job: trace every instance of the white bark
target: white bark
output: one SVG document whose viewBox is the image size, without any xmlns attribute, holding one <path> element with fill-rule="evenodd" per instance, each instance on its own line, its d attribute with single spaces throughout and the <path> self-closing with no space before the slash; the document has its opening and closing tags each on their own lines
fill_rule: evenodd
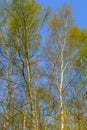
<svg viewBox="0 0 87 130">
<path fill-rule="evenodd" d="M 35 104 L 33 100 L 34 97 L 32 96 L 34 96 L 32 92 L 32 78 L 31 73 L 30 64 L 28 60 L 27 61 L 27 66 L 28 80 L 29 84 L 28 89 L 28 93 L 30 101 L 31 113 L 31 130 L 38 130 L 38 122 L 35 108 Z"/>
<path fill-rule="evenodd" d="M 66 43 L 66 32 L 65 35 L 63 47 L 61 44 L 61 56 L 60 54 L 61 58 L 60 56 L 61 62 L 60 70 L 61 68 L 60 72 L 61 70 L 61 77 L 59 89 L 59 93 L 60 105 L 60 109 L 61 123 L 61 130 L 64 130 L 64 109 L 63 96 L 63 85 L 64 77 L 64 73 L 68 64 L 67 62 L 65 66 L 64 65 L 64 51 Z"/>
<path fill-rule="evenodd" d="M 27 114 L 28 110 L 27 112 L 28 108 L 28 96 L 26 96 L 26 103 L 25 107 L 24 112 L 23 125 L 23 130 L 26 130 L 27 128 L 27 116 L 28 112 Z"/>
<path fill-rule="evenodd" d="M 10 107 L 11 97 L 12 91 L 11 86 L 12 88 L 12 81 L 11 83 L 12 79 L 12 67 L 9 71 L 9 79 L 10 81 L 7 87 L 8 89 L 7 102 L 7 104 L 4 117 L 4 130 L 8 130 L 9 129 L 10 119 Z"/>
</svg>

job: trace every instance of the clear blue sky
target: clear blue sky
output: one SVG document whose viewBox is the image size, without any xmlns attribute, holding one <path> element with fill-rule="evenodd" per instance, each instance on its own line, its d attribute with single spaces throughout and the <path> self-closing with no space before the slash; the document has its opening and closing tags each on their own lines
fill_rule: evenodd
<svg viewBox="0 0 87 130">
<path fill-rule="evenodd" d="M 87 29 L 87 0 L 36 0 L 44 6 L 46 6 L 50 5 L 54 11 L 55 10 L 59 8 L 57 7 L 59 7 L 63 4 L 61 3 L 66 3 L 64 2 L 69 3 L 70 3 L 72 7 L 73 11 L 73 14 L 75 18 L 75 23 L 82 27 L 86 27 Z"/>
</svg>

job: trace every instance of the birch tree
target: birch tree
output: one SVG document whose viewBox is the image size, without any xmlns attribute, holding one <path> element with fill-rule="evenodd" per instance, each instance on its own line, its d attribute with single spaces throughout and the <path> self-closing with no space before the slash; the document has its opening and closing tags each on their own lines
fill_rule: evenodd
<svg viewBox="0 0 87 130">
<path fill-rule="evenodd" d="M 10 6 L 8 10 L 8 19 L 9 35 L 13 43 L 11 45 L 13 49 L 14 47 L 15 52 L 17 53 L 17 57 L 16 58 L 20 61 L 17 61 L 18 66 L 22 65 L 21 72 L 22 76 L 24 81 L 26 85 L 26 100 L 27 98 L 26 102 L 27 108 L 25 113 L 24 120 L 24 130 L 26 129 L 25 123 L 26 121 L 26 117 L 25 117 L 27 114 L 28 104 L 30 104 L 31 120 L 31 130 L 38 130 L 38 121 L 35 106 L 35 101 L 33 91 L 34 91 L 33 87 L 34 89 L 32 78 L 32 74 L 31 59 L 33 59 L 33 55 L 35 55 L 35 53 L 38 48 L 40 44 L 40 41 L 41 37 L 39 33 L 39 27 L 42 23 L 41 12 L 41 7 L 37 2 L 32 0 L 33 1 L 26 1 L 28 0 L 22 1 L 18 0 L 18 1 L 13 0 L 11 5 Z"/>
<path fill-rule="evenodd" d="M 74 58 L 76 54 L 76 47 L 78 39 L 79 39 L 79 30 L 77 26 L 75 26 L 72 24 L 73 22 L 72 12 L 70 7 L 62 7 L 58 10 L 58 14 L 57 12 L 53 14 L 53 16 L 49 21 L 49 26 L 48 31 L 49 31 L 48 35 L 47 42 L 45 50 L 48 50 L 46 51 L 45 52 L 46 57 L 48 60 L 47 67 L 51 69 L 46 70 L 48 74 L 47 74 L 50 79 L 52 79 L 52 83 L 55 88 L 56 86 L 58 97 L 59 97 L 60 109 L 60 124 L 61 122 L 60 129 L 63 130 L 64 130 L 65 126 L 65 108 L 67 93 L 68 95 L 67 87 L 73 79 L 75 76 L 74 70 L 72 64 Z M 73 42 L 70 42 L 70 33 L 72 29 L 73 27 L 75 32 L 76 31 L 74 36 L 76 36 L 74 40 L 74 44 Z M 75 41 L 76 39 L 77 41 Z"/>
</svg>

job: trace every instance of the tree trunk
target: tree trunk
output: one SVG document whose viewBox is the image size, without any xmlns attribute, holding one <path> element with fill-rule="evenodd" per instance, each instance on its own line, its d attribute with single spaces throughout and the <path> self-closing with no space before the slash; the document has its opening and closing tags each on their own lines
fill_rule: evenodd
<svg viewBox="0 0 87 130">
<path fill-rule="evenodd" d="M 5 111 L 4 120 L 4 130 L 8 130 L 9 129 L 10 119 L 10 107 L 11 97 L 12 89 L 11 91 L 12 83 L 12 68 L 8 71 L 10 71 L 9 74 L 9 81 L 10 79 L 8 86 L 7 85 L 8 89 L 7 102 L 7 106 Z"/>
<path fill-rule="evenodd" d="M 62 90 L 60 88 L 60 110 L 61 122 L 61 130 L 64 130 L 64 110 L 63 101 L 62 94 Z"/>
<path fill-rule="evenodd" d="M 31 130 L 38 130 L 38 122 L 35 108 L 34 96 L 32 92 L 32 78 L 31 73 L 30 64 L 28 60 L 27 61 L 27 68 L 28 76 L 29 84 L 28 89 L 28 93 L 30 101 L 31 117 Z"/>
<path fill-rule="evenodd" d="M 26 130 L 27 128 L 27 116 L 28 112 L 27 114 L 28 110 L 27 112 L 28 108 L 28 96 L 26 96 L 26 103 L 24 113 L 23 126 L 23 130 Z"/>
<path fill-rule="evenodd" d="M 62 48 L 61 55 L 61 78 L 59 92 L 60 104 L 60 108 L 61 122 L 61 130 L 64 130 L 64 112 L 63 99 L 63 95 L 62 91 L 63 87 L 64 73 L 64 64 L 63 53 L 65 44 L 65 40 L 64 39 L 64 44 Z"/>
</svg>

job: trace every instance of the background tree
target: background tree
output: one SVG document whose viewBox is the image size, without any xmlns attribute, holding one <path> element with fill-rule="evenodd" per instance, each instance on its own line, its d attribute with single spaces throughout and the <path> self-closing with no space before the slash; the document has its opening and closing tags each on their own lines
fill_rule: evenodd
<svg viewBox="0 0 87 130">
<path fill-rule="evenodd" d="M 74 59 L 77 57 L 79 57 L 80 52 L 79 52 L 81 47 L 83 44 L 85 38 L 84 37 L 83 39 L 84 35 L 82 32 L 82 28 L 81 30 L 78 26 L 74 25 L 73 24 L 72 12 L 70 7 L 63 7 L 59 9 L 58 13 L 54 12 L 53 16 L 49 21 L 49 32 L 47 40 L 46 48 L 43 50 L 46 50 L 45 53 L 46 58 L 48 59 L 45 67 L 47 75 L 52 81 L 52 87 L 54 86 L 57 91 L 57 93 L 58 97 L 56 96 L 58 98 L 60 106 L 60 125 L 59 129 L 63 130 L 66 129 L 66 120 L 68 121 L 65 115 L 67 115 L 64 113 L 67 113 L 67 106 L 66 108 L 67 99 L 68 99 L 70 95 L 70 91 L 67 89 L 73 81 L 76 76 L 77 75 L 78 75 L 80 67 L 79 69 L 75 69 L 73 64 L 78 62 Z M 54 89 L 53 90 L 54 92 Z"/>
</svg>

